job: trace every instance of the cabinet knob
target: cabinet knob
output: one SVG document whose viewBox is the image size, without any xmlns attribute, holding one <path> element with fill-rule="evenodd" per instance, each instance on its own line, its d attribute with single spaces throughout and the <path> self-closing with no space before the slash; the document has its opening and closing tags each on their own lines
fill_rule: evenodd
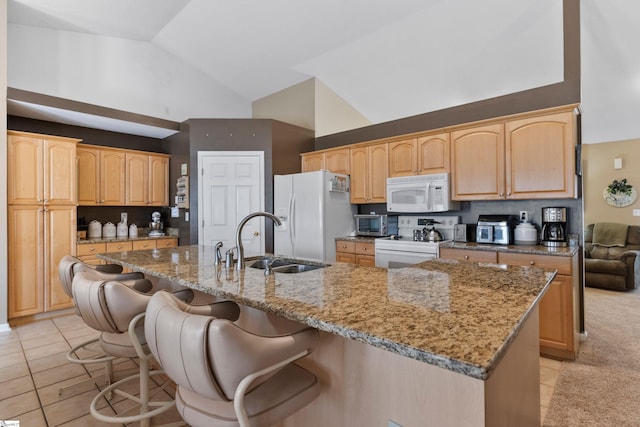
<svg viewBox="0 0 640 427">
<path fill-rule="evenodd" d="M 530 261 L 530 265 L 535 265 L 535 261 Z"/>
<path fill-rule="evenodd" d="M 96 248 L 92 247 L 90 248 L 90 252 L 92 252 L 96 250 L 94 249 Z"/>
<path fill-rule="evenodd" d="M 367 249 L 367 247 L 365 247 L 364 246 L 363 251 L 366 251 Z"/>
<path fill-rule="evenodd" d="M 469 256 L 468 255 L 464 255 L 464 259 L 468 260 L 469 258 Z"/>
</svg>

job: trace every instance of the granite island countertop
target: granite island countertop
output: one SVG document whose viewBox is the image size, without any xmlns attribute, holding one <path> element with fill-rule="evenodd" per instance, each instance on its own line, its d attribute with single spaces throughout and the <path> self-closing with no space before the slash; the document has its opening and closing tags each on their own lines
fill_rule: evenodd
<svg viewBox="0 0 640 427">
<path fill-rule="evenodd" d="M 440 248 L 448 248 L 486 251 L 519 253 L 537 255 L 546 255 L 566 257 L 571 257 L 575 255 L 581 247 L 577 246 L 557 247 L 549 247 L 541 245 L 505 245 L 487 244 L 471 242 L 462 242 L 448 241 L 440 244 Z"/>
<path fill-rule="evenodd" d="M 261 270 L 248 267 L 240 271 L 213 264 L 214 250 L 212 246 L 193 245 L 162 249 L 99 254 L 99 258 L 148 274 L 171 280 L 179 284 L 314 327 L 332 333 L 475 378 L 486 380 L 507 350 L 532 309 L 539 300 L 556 273 L 535 267 L 522 267 L 439 259 L 400 269 L 387 269 L 344 263 L 336 263 L 323 268 L 296 274 L 277 273 L 266 277 Z"/>
</svg>

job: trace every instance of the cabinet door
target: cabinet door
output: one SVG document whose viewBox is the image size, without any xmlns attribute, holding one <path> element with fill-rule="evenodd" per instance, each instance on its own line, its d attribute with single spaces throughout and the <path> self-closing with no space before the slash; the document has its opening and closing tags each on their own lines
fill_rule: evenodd
<svg viewBox="0 0 640 427">
<path fill-rule="evenodd" d="M 8 206 L 8 251 L 8 317 L 12 318 L 40 313 L 44 310 L 44 223 L 44 209 L 40 206 Z"/>
<path fill-rule="evenodd" d="M 388 143 L 372 145 L 368 147 L 369 151 L 369 165 L 368 170 L 369 192 L 368 203 L 386 203 L 386 180 L 388 176 Z"/>
<path fill-rule="evenodd" d="M 100 153 L 98 149 L 79 146 L 77 147 L 78 201 L 78 205 L 83 206 L 94 206 L 99 204 L 100 196 Z"/>
<path fill-rule="evenodd" d="M 151 206 L 169 206 L 169 201 L 168 191 L 169 187 L 169 161 L 168 157 L 149 155 L 149 195 L 148 204 Z"/>
<path fill-rule="evenodd" d="M 504 138 L 504 124 L 494 124 L 485 126 L 461 130 L 452 132 L 451 140 L 452 166 L 451 184 L 453 200 L 499 200 L 505 197 L 505 184 L 504 173 L 505 161 Z"/>
<path fill-rule="evenodd" d="M 43 143 L 42 139 L 35 138 L 19 135 L 9 135 L 7 152 L 8 156 L 8 204 L 23 204 L 32 205 L 43 203 L 44 199 Z"/>
<path fill-rule="evenodd" d="M 308 153 L 302 155 L 302 172 L 309 172 L 318 171 L 324 169 L 324 153 Z"/>
<path fill-rule="evenodd" d="M 574 352 L 572 299 L 573 297 L 572 280 L 571 276 L 557 275 L 552 282 L 539 304 L 540 324 L 540 346 L 570 352 Z"/>
<path fill-rule="evenodd" d="M 102 205 L 125 206 L 125 153 L 121 151 L 111 150 L 101 150 L 101 160 L 100 171 L 101 175 L 100 184 L 100 190 L 101 197 L 100 201 Z"/>
<path fill-rule="evenodd" d="M 350 168 L 351 172 L 350 183 L 350 198 L 352 204 L 359 204 L 368 203 L 367 197 L 368 163 L 369 156 L 367 147 L 350 148 Z"/>
<path fill-rule="evenodd" d="M 127 186 L 126 193 L 126 206 L 147 206 L 149 198 L 149 159 L 147 155 L 138 153 L 126 153 L 125 157 L 126 167 L 126 182 Z"/>
<path fill-rule="evenodd" d="M 506 122 L 506 176 L 507 198 L 516 199 L 559 198 L 569 198 L 576 197 L 575 160 L 574 152 L 576 143 L 575 126 L 575 117 L 572 111 L 545 116 L 529 118 Z"/>
<path fill-rule="evenodd" d="M 441 133 L 441 134 L 425 136 L 417 139 L 417 170 L 418 174 L 447 173 L 450 171 L 450 137 L 449 133 Z"/>
<path fill-rule="evenodd" d="M 342 149 L 331 150 L 324 153 L 324 159 L 325 168 L 330 171 L 334 173 L 349 175 L 350 173 L 350 153 L 348 148 L 344 148 Z"/>
<path fill-rule="evenodd" d="M 408 140 L 398 141 L 389 143 L 388 147 L 389 153 L 389 176 L 392 177 L 412 175 L 416 174 L 418 169 L 417 152 L 417 143 L 416 139 L 410 139 Z"/>
<path fill-rule="evenodd" d="M 45 265 L 44 272 L 45 276 L 44 280 L 45 302 L 44 311 L 49 311 L 72 307 L 73 303 L 72 298 L 65 293 L 59 278 L 58 268 L 60 261 L 65 255 L 75 255 L 76 239 L 76 208 L 73 206 L 51 206 L 46 208 L 45 213 Z"/>
<path fill-rule="evenodd" d="M 53 205 L 77 205 L 76 150 L 76 143 L 57 140 L 48 140 L 44 139 L 44 200 L 46 204 Z"/>
<path fill-rule="evenodd" d="M 367 255 L 362 255 L 356 254 L 355 257 L 355 263 L 359 265 L 367 266 L 371 267 L 375 267 L 375 256 Z"/>
</svg>

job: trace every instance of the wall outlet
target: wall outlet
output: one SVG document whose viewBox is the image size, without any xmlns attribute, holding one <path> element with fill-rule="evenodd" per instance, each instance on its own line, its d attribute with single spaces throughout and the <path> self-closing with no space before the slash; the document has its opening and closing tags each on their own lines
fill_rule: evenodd
<svg viewBox="0 0 640 427">
<path fill-rule="evenodd" d="M 632 215 L 635 216 L 640 216 L 640 209 L 633 209 Z"/>
<path fill-rule="evenodd" d="M 184 215 L 184 218 L 185 222 L 189 222 L 190 218 L 189 212 L 187 210 Z"/>
<path fill-rule="evenodd" d="M 519 218 L 521 222 L 527 222 L 528 220 L 528 212 L 526 211 L 520 211 Z"/>
</svg>

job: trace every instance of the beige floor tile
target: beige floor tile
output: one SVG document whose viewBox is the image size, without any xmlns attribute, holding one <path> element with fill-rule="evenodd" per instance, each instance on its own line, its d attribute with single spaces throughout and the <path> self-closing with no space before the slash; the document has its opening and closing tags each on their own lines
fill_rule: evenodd
<svg viewBox="0 0 640 427">
<path fill-rule="evenodd" d="M 28 375 L 17 378 L 5 381 L 0 384 L 0 400 L 7 399 L 20 394 L 35 390 L 35 388 L 31 376 Z"/>
<path fill-rule="evenodd" d="M 35 348 L 27 350 L 25 350 L 25 356 L 27 360 L 32 360 L 40 358 L 54 354 L 62 352 L 67 351 L 71 348 L 65 341 L 52 344 L 50 344 Z"/>
<path fill-rule="evenodd" d="M 22 340 L 29 340 L 41 338 L 46 338 L 50 334 L 54 333 L 58 333 L 58 330 L 51 320 L 43 320 L 39 321 L 22 325 L 16 327 L 16 331 L 21 341 Z"/>
<path fill-rule="evenodd" d="M 556 383 L 560 373 L 560 371 L 544 366 L 540 368 L 540 383 L 554 387 Z"/>
<path fill-rule="evenodd" d="M 39 372 L 64 365 L 69 363 L 66 358 L 66 350 L 65 352 L 61 352 L 47 355 L 44 357 L 39 358 L 30 360 L 27 362 L 32 373 L 36 373 Z"/>
<path fill-rule="evenodd" d="M 75 341 L 76 343 L 78 342 L 85 341 L 91 338 L 98 338 L 101 333 L 87 326 L 83 325 L 82 326 L 71 330 L 65 331 L 62 333 L 65 338 L 66 339 L 71 342 Z"/>
<path fill-rule="evenodd" d="M 66 341 L 60 332 L 56 332 L 50 334 L 45 337 L 38 338 L 25 340 L 21 340 L 22 346 L 25 351 L 36 348 L 51 344 L 62 343 L 66 342 Z"/>
<path fill-rule="evenodd" d="M 26 362 L 24 354 L 21 351 L 16 353 L 12 353 L 0 356 L 0 368 L 3 368 L 22 365 L 26 366 Z"/>
<path fill-rule="evenodd" d="M 84 375 L 80 377 L 70 378 L 60 382 L 36 389 L 41 402 L 44 406 L 59 402 L 87 392 L 92 392 L 96 395 L 99 391 L 95 382 L 91 381 L 87 382 L 80 382 L 80 380 L 89 379 L 89 375 Z M 102 378 L 96 380 L 100 385 L 104 385 L 106 383 L 101 382 Z M 60 388 L 63 388 L 63 394 L 59 395 Z"/>
<path fill-rule="evenodd" d="M 0 414 L 2 414 L 3 419 L 17 419 L 18 416 L 35 410 L 41 408 L 35 391 L 31 391 L 29 392 L 14 396 L 0 401 Z"/>
<path fill-rule="evenodd" d="M 80 317 L 74 313 L 73 314 L 57 317 L 52 320 L 55 326 L 64 333 L 82 327 L 86 326 Z"/>
<path fill-rule="evenodd" d="M 104 423 L 99 421 L 94 418 L 89 414 L 81 417 L 70 421 L 60 425 L 60 427 L 84 427 L 88 426 L 97 427 L 112 427 L 116 424 L 108 423 Z M 103 408 L 105 415 L 111 415 L 109 416 L 115 415 L 115 412 L 109 408 Z"/>
<path fill-rule="evenodd" d="M 63 381 L 66 379 L 79 377 L 78 379 L 86 378 L 88 375 L 86 371 L 82 366 L 75 364 L 67 364 L 46 370 L 33 374 L 33 380 L 36 385 L 36 388 L 40 388 Z"/>
<path fill-rule="evenodd" d="M 19 340 L 18 337 L 17 332 L 14 330 L 16 329 L 12 329 L 8 331 L 4 331 L 0 332 L 0 345 L 11 342 L 15 342 Z"/>
<path fill-rule="evenodd" d="M 5 342 L 0 344 L 0 356 L 16 353 L 22 352 L 22 348 L 21 344 L 19 340 L 15 339 L 16 340 L 9 340 Z"/>
<path fill-rule="evenodd" d="M 540 387 L 540 402 L 541 406 L 548 406 L 551 400 L 553 394 L 554 388 L 554 387 L 543 384 L 541 384 Z"/>
<path fill-rule="evenodd" d="M 37 427 L 48 427 L 42 411 L 39 407 L 38 409 L 19 416 L 17 418 L 20 422 L 20 426 Z"/>
<path fill-rule="evenodd" d="M 541 368 L 542 366 L 557 370 L 561 370 L 562 366 L 562 361 L 557 360 L 544 357 L 540 357 L 540 364 Z"/>
<path fill-rule="evenodd" d="M 0 368 L 0 378 L 4 381 L 10 380 L 24 376 L 29 375 L 29 370 L 26 361 L 22 361 L 22 362 L 16 365 L 11 365 L 6 367 Z"/>
<path fill-rule="evenodd" d="M 47 421 L 50 426 L 57 426 L 76 419 L 89 413 L 89 406 L 96 394 L 94 391 L 89 391 L 65 400 L 44 406 L 44 410 Z M 106 402 L 100 404 L 99 407 L 101 408 L 106 406 Z"/>
</svg>

